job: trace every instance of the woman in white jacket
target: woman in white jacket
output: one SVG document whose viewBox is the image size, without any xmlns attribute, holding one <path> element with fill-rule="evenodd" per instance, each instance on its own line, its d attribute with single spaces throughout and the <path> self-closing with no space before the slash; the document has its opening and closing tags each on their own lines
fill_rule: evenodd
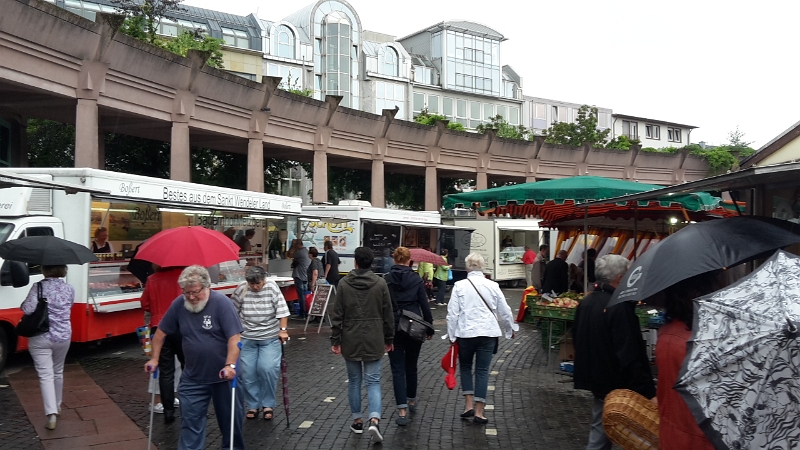
<svg viewBox="0 0 800 450">
<path fill-rule="evenodd" d="M 519 327 L 514 321 L 513 315 L 504 295 L 496 282 L 486 279 L 482 271 L 485 264 L 483 257 L 476 253 L 470 253 L 464 261 L 469 272 L 466 279 L 455 283 L 448 306 L 447 323 L 449 337 L 452 343 L 458 343 L 462 391 L 465 398 L 465 411 L 460 415 L 464 419 L 472 419 L 475 424 L 486 424 L 489 420 L 483 415 L 488 385 L 489 369 L 493 354 L 497 352 L 498 340 L 501 335 L 509 339 L 513 338 Z M 473 380 L 473 359 L 475 367 Z"/>
</svg>

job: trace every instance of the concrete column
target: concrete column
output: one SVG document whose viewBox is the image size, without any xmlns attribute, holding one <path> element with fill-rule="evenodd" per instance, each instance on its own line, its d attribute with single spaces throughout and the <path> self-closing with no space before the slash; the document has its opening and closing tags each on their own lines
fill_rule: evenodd
<svg viewBox="0 0 800 450">
<path fill-rule="evenodd" d="M 372 163 L 371 186 L 371 199 L 370 199 L 372 206 L 383 208 L 385 207 L 385 188 L 384 165 L 383 159 L 373 159 Z"/>
<path fill-rule="evenodd" d="M 426 166 L 425 175 L 425 211 L 438 211 L 440 202 L 438 184 L 438 180 L 437 169 L 435 165 Z"/>
<path fill-rule="evenodd" d="M 488 179 L 487 172 L 485 171 L 479 171 L 476 175 L 476 190 L 488 189 Z"/>
<path fill-rule="evenodd" d="M 180 181 L 191 182 L 190 137 L 188 122 L 172 122 L 170 158 L 170 179 Z"/>
<path fill-rule="evenodd" d="M 264 152 L 262 139 L 254 139 L 250 138 L 248 142 L 247 180 L 247 189 L 251 191 L 260 192 L 264 193 Z"/>
<path fill-rule="evenodd" d="M 317 203 L 328 202 L 328 186 L 327 171 L 328 167 L 327 160 L 327 154 L 325 150 L 316 150 L 314 154 L 313 179 L 312 194 L 312 202 Z"/>
<path fill-rule="evenodd" d="M 98 108 L 96 99 L 91 99 L 79 98 L 77 102 L 76 117 L 75 144 L 75 167 L 98 168 L 99 164 L 98 131 Z"/>
</svg>

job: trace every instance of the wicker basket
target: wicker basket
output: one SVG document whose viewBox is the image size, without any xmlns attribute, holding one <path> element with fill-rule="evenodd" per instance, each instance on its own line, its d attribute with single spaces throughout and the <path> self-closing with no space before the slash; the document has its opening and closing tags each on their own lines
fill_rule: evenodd
<svg viewBox="0 0 800 450">
<path fill-rule="evenodd" d="M 625 389 L 619 389 L 613 391 L 606 396 L 603 413 L 603 423 L 605 431 L 611 441 L 627 450 L 645 450 L 658 449 L 659 419 L 658 410 L 656 405 L 639 394 Z"/>
</svg>

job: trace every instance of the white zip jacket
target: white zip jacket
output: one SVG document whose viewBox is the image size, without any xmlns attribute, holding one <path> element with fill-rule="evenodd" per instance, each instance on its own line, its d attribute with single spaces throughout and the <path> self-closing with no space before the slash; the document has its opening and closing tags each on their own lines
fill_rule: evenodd
<svg viewBox="0 0 800 450">
<path fill-rule="evenodd" d="M 519 330 L 519 326 L 515 323 L 511 310 L 505 299 L 504 295 L 496 282 L 486 279 L 481 271 L 468 272 L 467 279 L 459 281 L 454 285 L 448 305 L 447 324 L 448 335 L 452 343 L 458 338 L 487 337 L 498 337 L 503 335 L 508 339 L 512 338 L 512 333 Z M 476 287 L 492 309 L 492 312 L 488 308 L 476 291 Z"/>
</svg>

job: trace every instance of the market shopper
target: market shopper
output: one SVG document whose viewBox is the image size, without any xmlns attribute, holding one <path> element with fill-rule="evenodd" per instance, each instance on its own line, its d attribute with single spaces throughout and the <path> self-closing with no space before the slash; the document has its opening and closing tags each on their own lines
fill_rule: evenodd
<svg viewBox="0 0 800 450">
<path fill-rule="evenodd" d="M 381 362 L 384 352 L 393 352 L 394 328 L 394 319 L 389 291 L 384 279 L 374 274 L 370 269 L 374 256 L 371 250 L 365 247 L 358 247 L 354 253 L 356 268 L 341 280 L 338 287 L 330 316 L 331 326 L 331 349 L 334 354 L 344 356 L 348 374 L 348 397 L 353 420 L 350 429 L 357 434 L 363 433 L 364 426 L 362 418 L 361 399 L 362 377 L 366 381 L 369 415 L 369 432 L 378 443 L 383 440 L 379 425 L 382 409 L 380 380 L 381 376 Z"/>
<path fill-rule="evenodd" d="M 446 304 L 445 299 L 448 277 L 451 267 L 448 263 L 447 259 L 448 253 L 448 249 L 441 249 L 441 256 L 443 260 L 442 264 L 435 265 L 433 279 L 436 290 L 436 305 L 442 305 Z"/>
<path fill-rule="evenodd" d="M 549 246 L 545 244 L 546 245 L 540 245 L 538 253 L 531 268 L 531 285 L 535 287 L 538 293 L 542 293 L 542 282 L 544 275 L 544 269 L 547 263 L 547 259 L 549 258 Z"/>
<path fill-rule="evenodd" d="M 686 355 L 686 344 L 692 334 L 693 318 L 693 299 L 709 294 L 725 287 L 723 271 L 719 270 L 698 275 L 682 281 L 668 288 L 665 293 L 666 301 L 665 309 L 666 323 L 659 330 L 655 355 L 658 372 L 657 394 L 659 414 L 659 447 L 664 450 L 680 450 L 684 449 L 713 450 L 713 446 L 698 425 L 682 396 L 673 388 Z"/>
<path fill-rule="evenodd" d="M 607 255 L 597 260 L 595 273 L 597 280 L 593 291 L 582 300 L 576 310 L 572 329 L 575 349 L 574 368 L 574 388 L 591 391 L 594 398 L 587 450 L 611 450 L 611 443 L 603 429 L 602 416 L 606 394 L 616 389 L 630 389 L 651 400 L 656 394 L 649 363 L 635 310 L 635 303 L 626 302 L 607 308 L 605 307 L 631 264 L 626 258 L 618 255 Z"/>
<path fill-rule="evenodd" d="M 484 414 L 488 387 L 489 369 L 493 355 L 497 352 L 499 336 L 511 339 L 519 329 L 503 293 L 496 282 L 487 279 L 482 272 L 486 262 L 479 253 L 471 253 L 465 259 L 465 264 L 468 271 L 467 279 L 456 282 L 452 290 L 447 315 L 447 333 L 452 345 L 457 342 L 459 347 L 458 355 L 462 390 L 465 400 L 465 410 L 460 416 L 464 419 L 472 419 L 475 424 L 485 424 L 489 421 Z M 473 363 L 475 367 L 473 380 Z"/>
<path fill-rule="evenodd" d="M 243 235 L 239 236 L 235 242 L 240 248 L 241 252 L 248 252 L 252 251 L 252 247 L 251 240 L 255 235 L 255 229 L 251 228 L 247 229 Z"/>
<path fill-rule="evenodd" d="M 328 240 L 324 242 L 324 255 L 322 261 L 324 269 L 324 277 L 329 284 L 336 286 L 341 278 L 339 272 L 339 266 L 341 262 L 338 253 L 333 248 L 332 241 Z"/>
<path fill-rule="evenodd" d="M 558 252 L 556 257 L 545 266 L 543 277 L 542 294 L 550 294 L 552 293 L 559 294 L 569 291 L 569 267 L 566 261 L 568 253 L 564 250 Z"/>
<path fill-rule="evenodd" d="M 36 309 L 39 297 L 47 299 L 47 307 L 50 331 L 28 338 L 28 348 L 39 378 L 44 410 L 47 420 L 45 427 L 50 430 L 55 429 L 61 408 L 64 381 L 63 376 L 65 359 L 70 346 L 72 330 L 70 316 L 75 297 L 75 289 L 64 281 L 67 271 L 67 265 L 45 266 L 41 268 L 45 278 L 32 286 L 26 298 L 21 305 L 21 309 L 25 315 L 33 314 Z"/>
<path fill-rule="evenodd" d="M 310 261 L 307 272 L 308 284 L 308 290 L 314 292 L 319 282 L 323 280 L 324 270 L 322 263 L 318 257 L 319 253 L 316 247 L 310 247 L 308 251 Z"/>
<path fill-rule="evenodd" d="M 532 271 L 533 265 L 536 259 L 536 253 L 528 246 L 523 247 L 525 250 L 522 257 L 522 261 L 524 265 L 525 274 L 526 282 L 526 287 L 532 286 Z"/>
<path fill-rule="evenodd" d="M 398 412 L 396 422 L 400 427 L 408 424 L 408 412 L 415 412 L 416 408 L 418 375 L 417 364 L 423 342 L 416 341 L 404 334 L 395 331 L 393 351 L 388 352 L 392 371 L 393 386 Z M 415 313 L 431 324 L 433 320 L 422 280 L 414 273 L 409 265 L 411 255 L 407 247 L 397 247 L 393 254 L 394 264 L 384 278 L 388 286 L 392 301 L 394 316 L 394 329 L 398 330 L 398 324 L 403 310 Z M 432 338 L 434 330 L 430 328 L 428 338 Z"/>
<path fill-rule="evenodd" d="M 417 272 L 423 281 L 428 299 L 431 300 L 434 298 L 433 293 L 433 287 L 434 265 L 429 262 L 419 262 Z M 430 251 L 429 247 L 424 249 L 425 250 Z"/>
<path fill-rule="evenodd" d="M 308 281 L 308 270 L 310 263 L 308 251 L 303 244 L 301 239 L 294 239 L 291 247 L 286 256 L 293 259 L 291 264 L 292 270 L 292 276 L 297 294 L 299 305 L 299 318 L 306 318 L 307 314 L 307 310 L 305 298 L 305 293 L 309 290 Z"/>
<path fill-rule="evenodd" d="M 237 396 L 235 406 L 231 402 L 232 381 L 236 375 L 236 363 L 239 356 L 239 345 L 242 328 L 236 309 L 231 301 L 226 296 L 210 289 L 210 275 L 204 267 L 195 265 L 183 269 L 178 281 L 183 293 L 171 305 L 159 323 L 159 327 L 152 341 L 152 357 L 145 365 L 145 371 L 151 372 L 157 368 L 165 336 L 171 334 L 181 334 L 186 364 L 179 388 L 179 395 L 181 402 L 181 429 L 178 450 L 201 450 L 205 449 L 206 425 L 209 402 L 213 400 L 214 410 L 224 443 L 230 442 L 232 411 L 234 418 L 234 449 L 241 450 L 245 448 L 242 433 L 243 410 L 241 396 Z"/>
<path fill-rule="evenodd" d="M 275 282 L 267 279 L 266 270 L 259 266 L 252 266 L 247 269 L 244 282 L 237 287 L 231 296 L 231 300 L 236 308 L 243 327 L 239 377 L 243 389 L 246 412 L 245 417 L 249 419 L 256 418 L 260 410 L 264 420 L 272 420 L 275 414 L 277 382 L 280 370 L 281 344 L 288 340 L 288 318 L 290 314 L 283 295 Z"/>
<path fill-rule="evenodd" d="M 178 280 L 183 270 L 183 267 L 170 267 L 162 268 L 154 263 L 152 266 L 154 273 L 149 277 L 140 301 L 144 314 L 144 323 L 150 325 L 153 337 L 157 331 L 160 322 L 171 305 L 182 293 Z M 165 337 L 159 357 L 159 374 L 158 378 L 159 392 L 154 405 L 150 405 L 154 412 L 164 414 L 164 422 L 168 424 L 175 421 L 175 407 L 179 405 L 175 392 L 176 365 L 175 361 L 176 357 L 182 367 L 185 362 L 180 334 L 169 334 Z"/>
</svg>

